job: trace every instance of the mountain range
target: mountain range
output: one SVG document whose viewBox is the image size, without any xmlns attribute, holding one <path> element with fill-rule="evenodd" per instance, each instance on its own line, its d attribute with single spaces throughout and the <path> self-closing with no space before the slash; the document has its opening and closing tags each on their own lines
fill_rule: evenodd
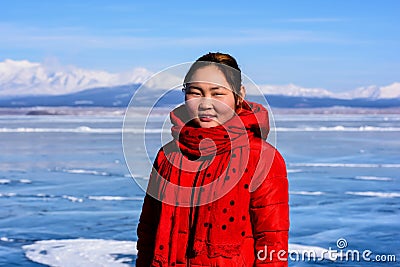
<svg viewBox="0 0 400 267">
<path fill-rule="evenodd" d="M 127 106 L 134 92 L 144 83 L 149 91 L 149 95 L 141 98 L 141 105 L 152 105 L 154 100 L 151 90 L 158 90 L 181 84 L 181 80 L 176 76 L 166 73 L 159 74 L 148 81 L 154 73 L 144 68 L 138 68 L 122 73 L 111 73 L 104 71 L 85 70 L 71 66 L 61 66 L 53 62 L 35 63 L 24 60 L 16 61 L 8 59 L 0 63 L 0 107 L 50 106 L 105 106 L 122 107 Z M 339 106 L 362 107 L 387 107 L 400 106 L 400 83 L 396 82 L 386 86 L 372 86 L 362 87 L 343 93 L 334 93 L 322 88 L 305 88 L 294 84 L 282 85 L 260 85 L 258 89 L 266 96 L 270 105 L 278 107 L 322 107 Z M 173 90 L 168 92 L 158 104 L 159 106 L 174 105 L 182 101 L 183 97 L 181 90 Z M 250 89 L 246 97 L 251 100 L 257 100 L 261 95 Z"/>
<path fill-rule="evenodd" d="M 144 68 L 138 68 L 122 73 L 111 73 L 104 71 L 87 70 L 70 66 L 60 66 L 59 64 L 50 62 L 42 63 L 35 63 L 24 60 L 18 61 L 8 59 L 0 63 L 0 97 L 35 95 L 59 95 L 78 92 L 86 89 L 98 87 L 106 87 L 136 83 L 142 83 L 153 74 Z"/>
</svg>

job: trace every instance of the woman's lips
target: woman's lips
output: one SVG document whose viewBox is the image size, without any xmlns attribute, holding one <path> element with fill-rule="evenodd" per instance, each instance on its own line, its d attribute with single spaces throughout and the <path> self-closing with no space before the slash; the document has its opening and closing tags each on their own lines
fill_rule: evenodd
<svg viewBox="0 0 400 267">
<path fill-rule="evenodd" d="M 199 115 L 199 120 L 203 122 L 209 122 L 215 120 L 215 117 L 217 116 L 213 115 L 206 114 L 204 115 Z"/>
</svg>

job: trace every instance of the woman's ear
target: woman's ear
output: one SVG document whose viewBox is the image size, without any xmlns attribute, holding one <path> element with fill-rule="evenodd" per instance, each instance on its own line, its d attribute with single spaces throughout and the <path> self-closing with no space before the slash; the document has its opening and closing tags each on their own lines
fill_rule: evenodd
<svg viewBox="0 0 400 267">
<path fill-rule="evenodd" d="M 240 88 L 240 95 L 237 95 L 237 97 L 236 101 L 237 101 L 236 105 L 237 109 L 241 109 L 243 101 L 245 97 L 246 91 L 244 86 L 242 85 Z"/>
<path fill-rule="evenodd" d="M 246 94 L 246 90 L 244 86 L 242 85 L 241 84 L 240 90 L 241 98 L 244 99 Z"/>
</svg>

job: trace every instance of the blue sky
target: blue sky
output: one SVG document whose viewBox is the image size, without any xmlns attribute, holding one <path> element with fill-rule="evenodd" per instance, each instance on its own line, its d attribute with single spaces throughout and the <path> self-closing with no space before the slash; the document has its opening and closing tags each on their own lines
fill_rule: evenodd
<svg viewBox="0 0 400 267">
<path fill-rule="evenodd" d="M 88 1 L 28 1 L 0 1 L 0 62 L 8 58 L 18 60 L 24 59 L 40 62 L 55 60 L 64 65 L 73 65 L 84 68 L 120 72 L 143 66 L 152 71 L 158 71 L 175 64 L 192 61 L 208 51 L 228 52 L 236 57 L 244 73 L 260 84 L 285 84 L 292 83 L 305 87 L 318 87 L 337 92 L 350 90 L 360 86 L 377 85 L 381 86 L 400 81 L 400 1 L 393 0 L 371 1 L 340 0 L 296 1 L 212 1 Z"/>
</svg>

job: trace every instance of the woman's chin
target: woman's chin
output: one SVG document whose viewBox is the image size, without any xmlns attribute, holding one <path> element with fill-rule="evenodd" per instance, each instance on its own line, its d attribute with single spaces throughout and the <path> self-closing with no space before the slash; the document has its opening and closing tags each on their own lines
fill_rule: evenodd
<svg viewBox="0 0 400 267">
<path fill-rule="evenodd" d="M 199 127 L 204 128 L 209 128 L 218 126 L 221 124 L 218 121 L 214 120 L 202 120 L 197 118 L 196 120 L 195 118 L 193 122 Z"/>
</svg>

